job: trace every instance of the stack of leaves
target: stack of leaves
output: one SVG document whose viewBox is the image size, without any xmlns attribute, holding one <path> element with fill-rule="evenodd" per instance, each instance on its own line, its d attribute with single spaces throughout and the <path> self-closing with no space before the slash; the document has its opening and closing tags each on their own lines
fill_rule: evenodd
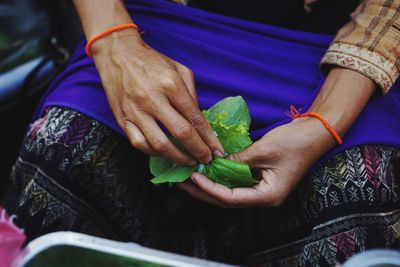
<svg viewBox="0 0 400 267">
<path fill-rule="evenodd" d="M 257 181 L 253 179 L 249 166 L 246 164 L 219 157 L 214 158 L 209 164 L 199 164 L 196 166 L 178 166 L 161 157 L 150 157 L 150 171 L 156 177 L 151 180 L 152 184 L 175 183 L 184 182 L 190 177 L 193 172 L 199 172 L 206 176 L 211 180 L 231 188 L 240 187 L 247 187 L 255 185 Z M 207 110 L 203 111 L 205 116 L 222 145 L 227 155 L 235 153 L 240 151 L 252 144 L 249 134 L 250 118 L 246 102 L 240 95 L 235 97 L 228 97 L 222 100 Z"/>
</svg>

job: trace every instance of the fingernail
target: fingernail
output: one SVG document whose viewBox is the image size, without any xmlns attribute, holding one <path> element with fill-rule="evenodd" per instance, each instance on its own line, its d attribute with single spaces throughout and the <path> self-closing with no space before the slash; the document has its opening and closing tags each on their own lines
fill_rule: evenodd
<svg viewBox="0 0 400 267">
<path fill-rule="evenodd" d="M 196 184 L 197 184 L 196 178 L 197 180 L 197 174 L 193 173 L 191 177 L 192 182 Z"/>
<path fill-rule="evenodd" d="M 215 152 L 214 150 L 214 155 L 217 156 L 224 157 L 225 155 L 222 151 L 218 150 L 216 150 Z"/>
</svg>

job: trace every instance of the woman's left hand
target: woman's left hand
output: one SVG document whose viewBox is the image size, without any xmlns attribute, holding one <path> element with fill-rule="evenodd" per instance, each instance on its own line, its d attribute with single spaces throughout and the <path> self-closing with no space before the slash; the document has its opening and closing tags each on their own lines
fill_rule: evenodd
<svg viewBox="0 0 400 267">
<path fill-rule="evenodd" d="M 335 145 L 335 141 L 329 133 L 317 119 L 313 118 L 300 118 L 289 123 L 278 127 L 270 131 L 259 140 L 243 151 L 229 156 L 230 159 L 246 163 L 259 174 L 260 181 L 256 186 L 247 188 L 239 188 L 231 189 L 220 184 L 215 183 L 199 173 L 192 174 L 192 182 L 188 182 L 177 185 L 194 197 L 211 204 L 223 207 L 229 208 L 249 206 L 279 206 L 296 186 L 307 171 L 322 155 Z"/>
</svg>

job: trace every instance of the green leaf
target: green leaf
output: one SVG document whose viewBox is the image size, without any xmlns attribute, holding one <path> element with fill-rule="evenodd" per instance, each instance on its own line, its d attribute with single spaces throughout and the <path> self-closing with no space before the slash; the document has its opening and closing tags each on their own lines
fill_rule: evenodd
<svg viewBox="0 0 400 267">
<path fill-rule="evenodd" d="M 150 171 L 153 176 L 155 176 L 155 177 L 160 175 L 165 171 L 169 169 L 173 166 L 173 164 L 167 160 L 161 157 L 150 157 L 150 164 L 149 162 L 150 167 Z"/>
<path fill-rule="evenodd" d="M 226 186 L 230 188 L 241 187 L 249 187 L 254 185 L 258 183 L 252 176 L 249 166 L 246 164 L 230 160 L 223 158 L 215 158 L 211 163 L 207 165 L 206 169 L 206 173 L 207 177 L 215 182 L 219 183 Z"/>
<path fill-rule="evenodd" d="M 220 142 L 224 145 L 225 150 L 228 154 L 232 154 L 243 150 L 252 144 L 252 142 L 249 136 L 247 135 L 236 134 L 233 130 L 231 134 L 229 137 L 222 136 L 221 139 L 224 141 Z"/>
<path fill-rule="evenodd" d="M 151 179 L 152 184 L 173 183 L 177 183 L 182 182 L 188 179 L 198 166 L 182 166 L 174 165 L 157 176 L 155 178 Z"/>
<path fill-rule="evenodd" d="M 249 166 L 245 164 L 221 158 L 217 158 L 207 165 L 201 164 L 194 167 L 182 166 L 177 166 L 160 157 L 150 157 L 150 171 L 155 177 L 150 181 L 155 184 L 170 183 L 175 183 L 182 182 L 189 178 L 194 171 L 200 172 L 216 182 L 232 188 L 239 187 L 253 186 L 257 181 L 253 179 Z M 252 142 L 249 136 L 250 118 L 249 112 L 246 104 L 244 100 L 240 95 L 235 97 L 228 97 L 222 100 L 207 110 L 203 112 L 224 148 L 228 154 L 236 153 L 248 147 Z M 182 148 L 180 144 L 172 138 L 171 139 L 177 146 Z"/>
<path fill-rule="evenodd" d="M 206 111 L 206 117 L 210 123 L 214 122 L 219 121 L 226 127 L 235 127 L 240 126 L 245 134 L 249 129 L 250 123 L 250 118 L 246 102 L 244 100 L 241 96 L 237 96 L 233 97 L 228 97 L 218 102 Z"/>
<path fill-rule="evenodd" d="M 230 154 L 238 152 L 249 146 L 252 142 L 249 136 L 250 117 L 247 105 L 241 96 L 234 97 L 228 97 L 222 100 L 207 110 L 202 112 L 209 122 L 212 128 L 217 135 L 226 152 Z"/>
</svg>

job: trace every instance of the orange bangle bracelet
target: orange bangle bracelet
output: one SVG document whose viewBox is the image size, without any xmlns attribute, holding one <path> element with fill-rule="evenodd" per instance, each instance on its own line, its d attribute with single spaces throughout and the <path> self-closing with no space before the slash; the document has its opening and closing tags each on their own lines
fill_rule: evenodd
<svg viewBox="0 0 400 267">
<path fill-rule="evenodd" d="M 304 117 L 313 117 L 318 119 L 328 131 L 336 141 L 338 144 L 342 144 L 343 142 L 341 138 L 334 128 L 320 115 L 316 113 L 312 112 L 308 112 L 301 114 L 292 104 L 290 107 L 290 112 L 288 112 L 288 115 L 293 119 Z"/>
<path fill-rule="evenodd" d="M 96 35 L 87 42 L 85 49 L 85 51 L 88 57 L 91 57 L 91 52 L 90 50 L 92 45 L 98 40 L 104 37 L 105 36 L 110 34 L 116 31 L 118 31 L 129 28 L 133 28 L 138 29 L 138 27 L 136 24 L 132 23 L 128 24 L 122 24 L 115 26 L 112 27 L 99 34 Z"/>
</svg>

